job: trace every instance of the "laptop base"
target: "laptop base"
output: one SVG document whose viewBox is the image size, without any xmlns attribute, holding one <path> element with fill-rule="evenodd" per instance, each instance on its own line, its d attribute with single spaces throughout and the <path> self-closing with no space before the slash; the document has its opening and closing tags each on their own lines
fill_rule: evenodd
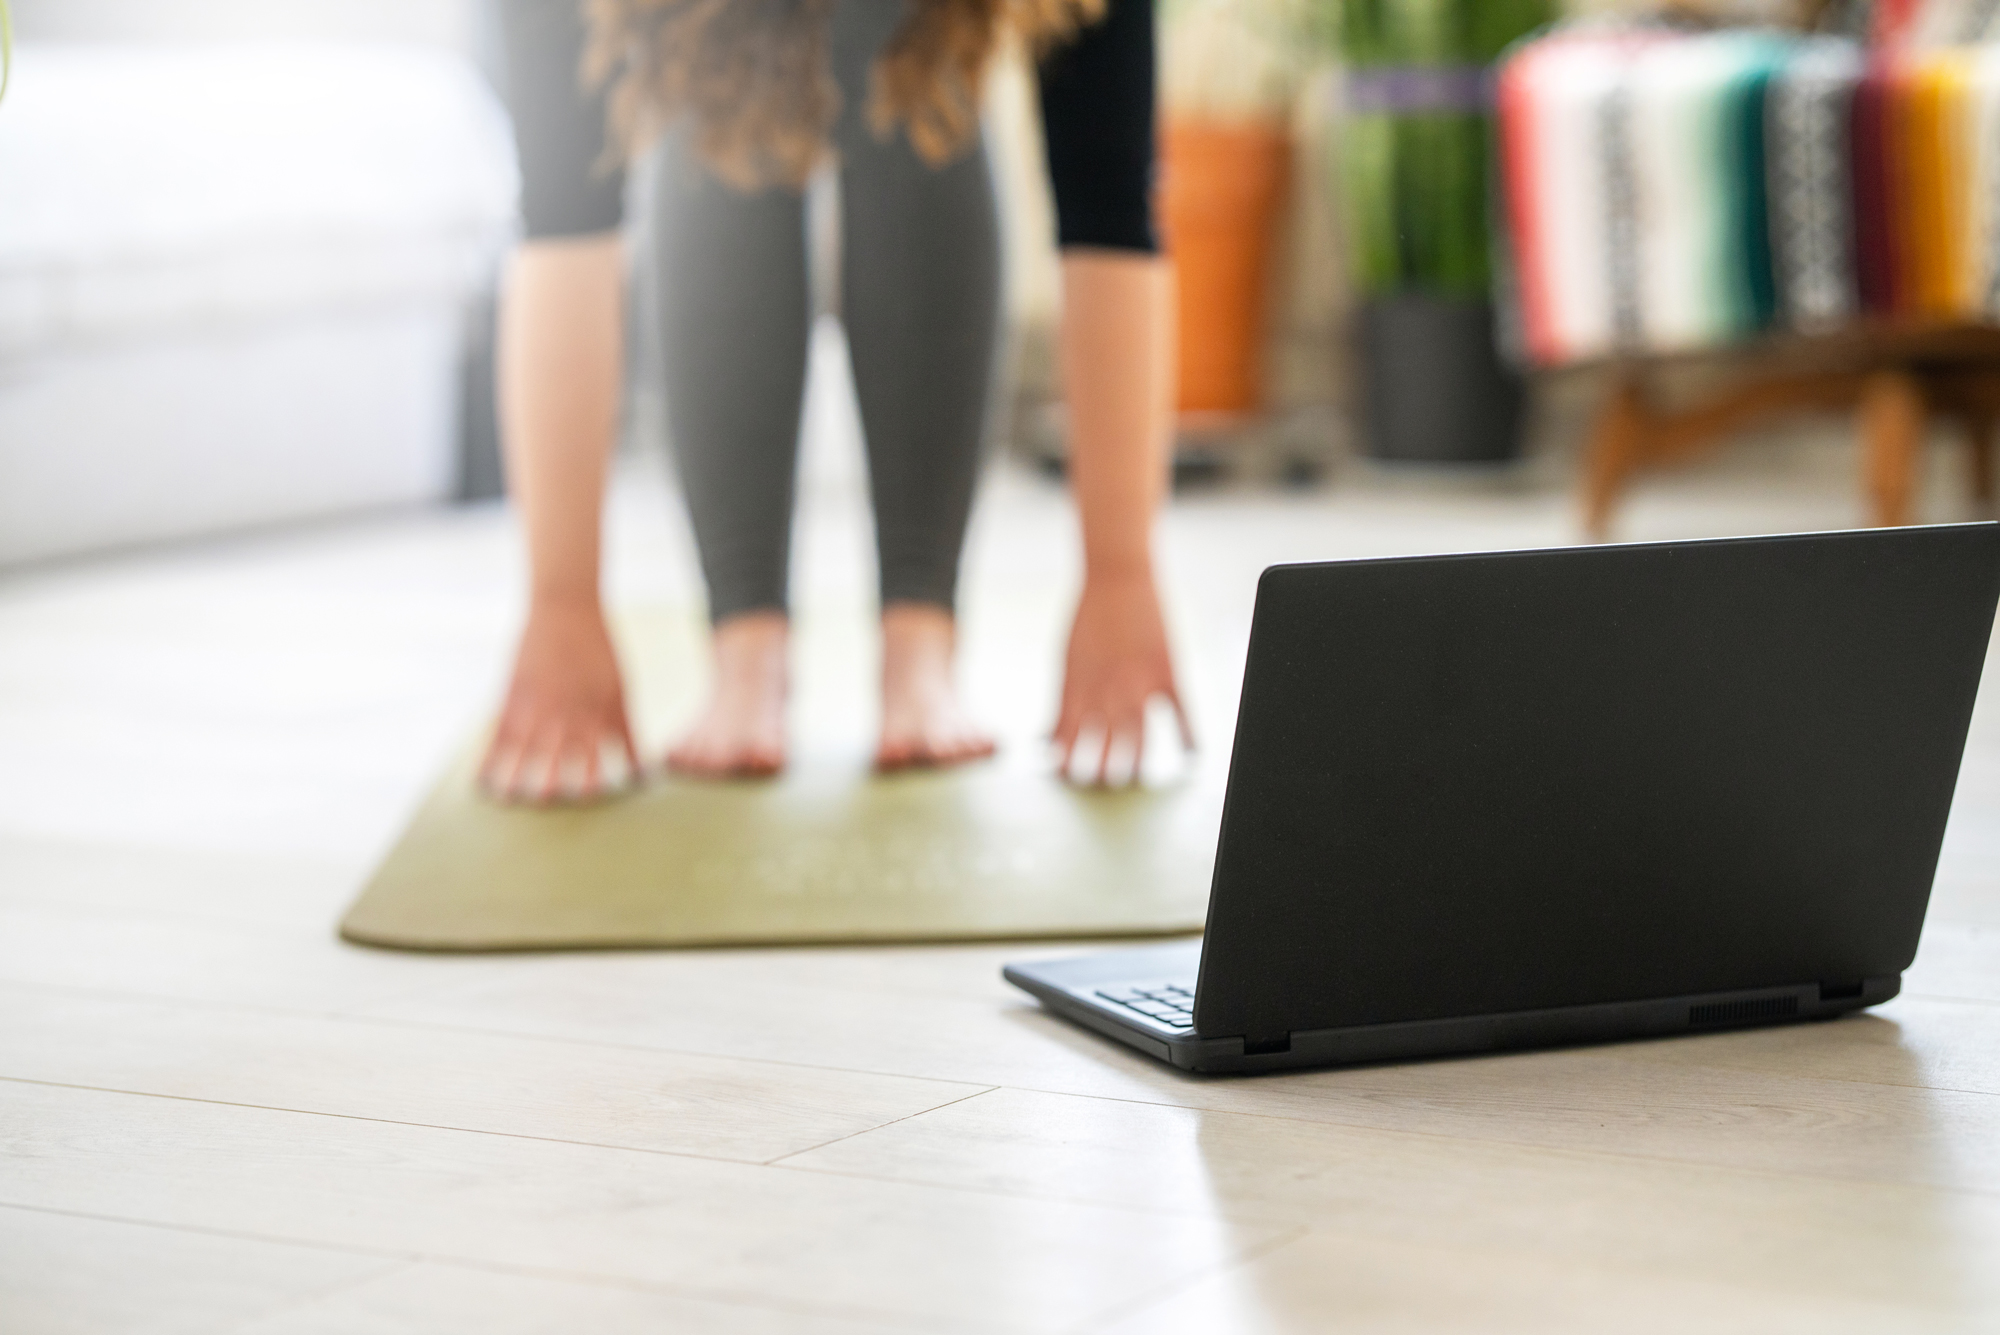
<svg viewBox="0 0 2000 1335">
<path fill-rule="evenodd" d="M 1059 1015 L 1184 1070 L 1213 1073 L 1245 1073 L 1670 1036 L 1807 1020 L 1830 1019 L 1887 1001 L 1900 991 L 1900 974 L 1864 980 L 1859 987 L 1826 988 L 1816 983 L 1482 1015 L 1291 1032 L 1281 1047 L 1267 1043 L 1247 1052 L 1244 1037 L 1203 1037 L 1191 1028 L 1176 1028 L 1102 997 L 1139 981 L 1181 980 L 1193 989 L 1201 948 L 1199 941 L 1008 965 L 1002 975 Z"/>
</svg>

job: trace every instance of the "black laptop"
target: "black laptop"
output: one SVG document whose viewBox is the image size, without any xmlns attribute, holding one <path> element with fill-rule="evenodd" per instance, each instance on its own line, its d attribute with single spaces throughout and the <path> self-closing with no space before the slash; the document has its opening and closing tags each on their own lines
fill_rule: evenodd
<svg viewBox="0 0 2000 1335">
<path fill-rule="evenodd" d="M 1182 1068 L 1251 1071 L 1654 1035 L 1835 1016 L 1890 999 L 1915 953 L 2000 591 L 2000 524 L 1984 524 L 1279 566 L 1264 572 L 1258 591 L 1204 940 L 1011 965 L 1004 975 L 1062 1015 Z"/>
</svg>

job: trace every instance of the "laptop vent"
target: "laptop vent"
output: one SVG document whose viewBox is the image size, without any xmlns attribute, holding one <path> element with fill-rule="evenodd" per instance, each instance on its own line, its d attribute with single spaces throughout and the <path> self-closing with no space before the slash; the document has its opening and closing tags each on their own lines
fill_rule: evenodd
<svg viewBox="0 0 2000 1335">
<path fill-rule="evenodd" d="M 1690 1006 L 1688 1024 L 1695 1027 L 1733 1024 L 1780 1018 L 1797 1014 L 1799 999 L 1794 995 Z"/>
</svg>

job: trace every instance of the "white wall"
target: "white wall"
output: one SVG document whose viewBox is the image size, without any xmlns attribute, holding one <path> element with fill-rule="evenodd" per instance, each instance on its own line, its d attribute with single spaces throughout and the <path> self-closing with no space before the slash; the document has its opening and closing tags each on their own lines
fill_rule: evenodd
<svg viewBox="0 0 2000 1335">
<path fill-rule="evenodd" d="M 471 42 L 477 0 L 11 0 L 18 34 L 22 39 L 141 42 L 242 38 L 411 42 L 465 49 Z"/>
</svg>

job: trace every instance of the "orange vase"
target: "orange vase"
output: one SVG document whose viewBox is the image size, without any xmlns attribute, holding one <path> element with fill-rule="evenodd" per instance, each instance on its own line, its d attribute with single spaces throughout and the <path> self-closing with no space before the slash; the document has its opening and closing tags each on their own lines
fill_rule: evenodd
<svg viewBox="0 0 2000 1335">
<path fill-rule="evenodd" d="M 1278 211 L 1284 197 L 1291 155 L 1290 137 L 1282 123 L 1243 124 L 1174 120 L 1164 130 L 1161 192 L 1164 227 L 1177 274 L 1179 327 L 1178 406 L 1181 412 L 1237 414 L 1255 411 L 1261 403 L 1265 304 Z"/>
</svg>

